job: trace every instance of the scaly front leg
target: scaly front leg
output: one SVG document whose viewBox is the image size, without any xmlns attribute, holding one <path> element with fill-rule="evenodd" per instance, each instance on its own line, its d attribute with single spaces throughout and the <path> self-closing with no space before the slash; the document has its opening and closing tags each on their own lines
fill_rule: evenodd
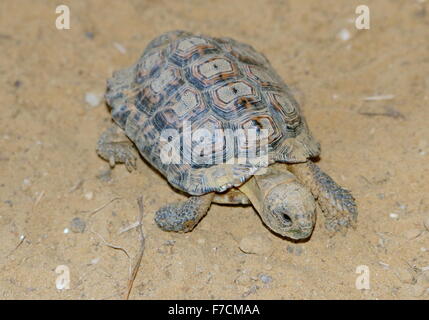
<svg viewBox="0 0 429 320">
<path fill-rule="evenodd" d="M 157 211 L 155 215 L 155 221 L 159 227 L 165 231 L 186 232 L 191 231 L 206 214 L 210 206 L 215 194 L 214 193 L 211 193 L 200 196 L 191 196 L 186 200 L 178 203 L 166 205 Z"/>
<path fill-rule="evenodd" d="M 295 174 L 301 182 L 308 186 L 313 194 L 317 199 L 326 219 L 325 226 L 329 231 L 338 231 L 347 227 L 354 226 L 357 220 L 358 211 L 355 200 L 350 192 L 340 186 L 328 175 L 321 170 L 317 165 L 310 161 L 309 162 L 288 165 L 289 170 Z"/>
<path fill-rule="evenodd" d="M 134 169 L 136 169 L 136 165 L 137 153 L 133 143 L 128 139 L 123 130 L 116 125 L 113 125 L 105 131 L 101 135 L 97 144 L 97 148 L 96 150 L 99 156 L 105 160 L 109 161 L 110 166 L 114 167 L 116 163 L 125 163 L 127 170 L 131 172 Z"/>
</svg>

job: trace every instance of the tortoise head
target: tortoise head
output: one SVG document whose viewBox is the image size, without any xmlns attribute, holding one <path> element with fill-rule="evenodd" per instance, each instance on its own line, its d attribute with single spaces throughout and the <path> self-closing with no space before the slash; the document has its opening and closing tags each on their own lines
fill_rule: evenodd
<svg viewBox="0 0 429 320">
<path fill-rule="evenodd" d="M 267 193 L 263 203 L 263 209 L 262 218 L 269 228 L 280 235 L 294 239 L 304 239 L 309 237 L 313 230 L 315 223 L 315 201 L 309 190 L 296 181 L 277 185 Z"/>
<path fill-rule="evenodd" d="M 287 171 L 273 169 L 269 167 L 267 172 L 263 175 L 254 176 L 253 182 L 249 181 L 246 185 L 240 188 L 249 198 L 252 202 L 266 226 L 274 232 L 282 236 L 297 240 L 308 238 L 313 231 L 316 219 L 316 206 L 314 198 L 310 191 L 300 183 L 298 182 L 293 174 Z"/>
</svg>

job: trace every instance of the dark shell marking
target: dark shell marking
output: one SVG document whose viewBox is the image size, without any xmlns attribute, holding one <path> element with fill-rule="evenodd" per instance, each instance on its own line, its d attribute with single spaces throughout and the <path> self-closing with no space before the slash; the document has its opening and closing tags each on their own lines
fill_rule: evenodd
<svg viewBox="0 0 429 320">
<path fill-rule="evenodd" d="M 308 158 L 319 155 L 320 146 L 313 138 L 301 113 L 298 105 L 286 85 L 273 69 L 268 60 L 250 46 L 228 38 L 213 38 L 181 31 L 172 31 L 164 34 L 151 41 L 135 65 L 114 73 L 108 84 L 106 96 L 114 121 L 123 128 L 128 136 L 136 145 L 143 157 L 161 172 L 174 187 L 191 194 L 198 195 L 214 191 L 221 192 L 235 186 L 239 186 L 260 168 L 249 163 L 239 164 L 202 164 L 192 158 L 182 164 L 163 164 L 159 155 L 163 146 L 160 139 L 162 130 L 172 128 L 182 133 L 184 121 L 190 121 L 192 130 L 200 128 L 212 129 L 264 128 L 269 130 L 269 163 L 280 162 L 305 162 Z M 214 145 L 210 156 L 212 160 L 232 161 L 240 156 L 240 146 L 232 152 L 223 148 L 216 149 Z M 190 145 L 182 145 L 182 150 L 192 149 Z"/>
</svg>

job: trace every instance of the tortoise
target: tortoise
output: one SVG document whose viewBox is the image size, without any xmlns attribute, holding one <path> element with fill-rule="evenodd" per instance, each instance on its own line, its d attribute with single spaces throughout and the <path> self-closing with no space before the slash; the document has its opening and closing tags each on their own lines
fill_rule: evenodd
<svg viewBox="0 0 429 320">
<path fill-rule="evenodd" d="M 137 62 L 130 67 L 115 72 L 107 82 L 106 100 L 115 123 L 101 135 L 97 145 L 97 153 L 113 167 L 117 163 L 124 163 L 129 171 L 135 170 L 138 154 L 161 173 L 175 189 L 189 195 L 188 200 L 164 206 L 155 213 L 155 223 L 165 231 L 190 232 L 206 214 L 212 202 L 223 204 L 253 205 L 265 225 L 276 234 L 291 239 L 307 239 L 312 233 L 316 219 L 316 200 L 322 210 L 326 228 L 333 233 L 356 225 L 357 209 L 354 198 L 349 191 L 341 187 L 315 164 L 320 154 L 320 146 L 311 133 L 297 101 L 265 56 L 248 45 L 229 38 L 218 38 L 181 31 L 171 31 L 161 35 L 150 42 Z"/>
</svg>

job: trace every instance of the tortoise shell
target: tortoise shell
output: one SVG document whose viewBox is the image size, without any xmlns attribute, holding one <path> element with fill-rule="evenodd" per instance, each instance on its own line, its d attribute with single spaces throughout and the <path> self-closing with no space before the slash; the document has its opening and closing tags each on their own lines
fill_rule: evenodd
<svg viewBox="0 0 429 320">
<path fill-rule="evenodd" d="M 108 80 L 106 99 L 111 108 L 112 117 L 134 143 L 143 157 L 166 177 L 171 185 L 192 195 L 199 195 L 214 191 L 221 192 L 243 183 L 263 167 L 276 162 L 305 162 L 308 158 L 318 156 L 321 148 L 311 134 L 297 104 L 289 89 L 273 69 L 266 57 L 249 46 L 229 38 L 214 38 L 182 31 L 173 31 L 164 34 L 151 41 L 136 64 L 114 73 L 112 78 Z M 249 128 L 261 139 L 252 144 L 248 136 Z M 265 161 L 254 161 L 250 153 L 260 159 L 264 157 Z M 257 151 L 251 152 L 251 145 Z"/>
</svg>

